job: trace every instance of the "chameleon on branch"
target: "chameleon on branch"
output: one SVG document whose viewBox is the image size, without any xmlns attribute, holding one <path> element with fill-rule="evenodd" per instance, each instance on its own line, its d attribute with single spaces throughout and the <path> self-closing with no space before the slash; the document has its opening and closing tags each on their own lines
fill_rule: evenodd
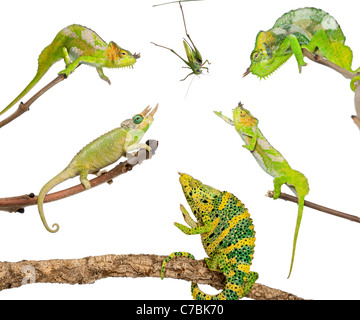
<svg viewBox="0 0 360 320">
<path fill-rule="evenodd" d="M 245 143 L 243 147 L 249 150 L 263 170 L 274 177 L 273 183 L 274 185 L 274 194 L 273 199 L 277 199 L 280 195 L 281 191 L 281 187 L 284 183 L 291 189 L 298 198 L 298 212 L 293 243 L 293 248 L 290 269 L 288 277 L 290 277 L 293 265 L 298 234 L 303 212 L 305 196 L 309 193 L 309 187 L 307 178 L 300 172 L 292 169 L 280 152 L 271 146 L 258 127 L 258 121 L 248 110 L 244 109 L 241 103 L 233 110 L 233 120 L 225 116 L 220 112 L 214 112 L 220 117 L 229 124 L 235 126 L 235 128 Z"/>
<path fill-rule="evenodd" d="M 285 14 L 277 20 L 272 28 L 267 31 L 261 31 L 257 34 L 255 48 L 251 54 L 251 65 L 244 74 L 245 77 L 250 72 L 259 77 L 264 78 L 268 76 L 283 64 L 294 54 L 298 64 L 299 70 L 301 73 L 301 67 L 306 65 L 303 58 L 302 48 L 306 49 L 316 55 L 322 57 L 351 72 L 356 73 L 360 72 L 360 67 L 354 71 L 351 68 L 353 57 L 352 49 L 344 44 L 345 37 L 338 23 L 333 17 L 323 10 L 314 8 L 301 8 L 296 10 L 292 10 Z M 354 77 L 351 81 L 351 89 L 355 90 L 355 82 L 360 80 L 360 75 Z"/>
<path fill-rule="evenodd" d="M 180 181 L 185 197 L 195 216 L 197 221 L 193 220 L 185 208 L 181 205 L 180 207 L 185 221 L 190 227 L 177 223 L 174 224 L 183 232 L 188 235 L 201 234 L 202 242 L 205 250 L 209 257 L 204 259 L 210 270 L 222 272 L 226 279 L 225 289 L 217 295 L 209 295 L 202 292 L 196 283 L 191 283 L 191 290 L 193 298 L 199 300 L 235 300 L 244 297 L 251 289 L 258 277 L 258 273 L 250 271 L 250 267 L 253 257 L 255 242 L 255 233 L 253 223 L 249 213 L 242 202 L 232 194 L 225 191 L 221 192 L 216 189 L 206 185 L 187 174 L 180 173 Z M 175 257 L 180 256 L 188 257 L 194 259 L 192 254 L 185 252 L 174 252 L 166 258 L 163 262 L 161 270 L 161 277 L 163 280 L 166 263 Z"/>
<path fill-rule="evenodd" d="M 139 142 L 149 128 L 154 119 L 153 117 L 157 110 L 158 106 L 158 105 L 152 110 L 148 106 L 139 114 L 135 115 L 132 119 L 128 119 L 122 122 L 120 127 L 112 130 L 91 142 L 78 152 L 66 168 L 44 185 L 40 192 L 37 200 L 38 210 L 42 221 L 46 229 L 50 232 L 54 233 L 59 230 L 59 224 L 53 224 L 53 230 L 48 225 L 44 215 L 43 204 L 46 194 L 57 185 L 69 179 L 79 175 L 81 184 L 87 189 L 91 188 L 91 184 L 87 178 L 87 174 L 93 174 L 102 175 L 101 169 L 115 162 L 130 151 L 141 148 L 151 151 L 150 146 Z"/>
<path fill-rule="evenodd" d="M 92 30 L 83 26 L 74 24 L 63 29 L 57 34 L 52 43 L 45 48 L 41 53 L 38 60 L 38 69 L 36 74 L 32 81 L 27 86 L 5 109 L 0 112 L 0 115 L 9 109 L 30 91 L 39 81 L 54 63 L 63 58 L 67 67 L 58 73 L 68 76 L 81 64 L 87 64 L 95 67 L 101 79 L 111 84 L 109 78 L 104 73 L 102 68 L 119 68 L 132 66 L 141 55 L 135 53 L 133 56 L 129 51 L 122 48 L 112 41 L 108 44 L 102 39 Z"/>
</svg>

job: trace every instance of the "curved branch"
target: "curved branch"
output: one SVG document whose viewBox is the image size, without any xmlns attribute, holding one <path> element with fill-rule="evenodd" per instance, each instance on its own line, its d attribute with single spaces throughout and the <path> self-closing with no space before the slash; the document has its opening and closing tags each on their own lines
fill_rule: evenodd
<svg viewBox="0 0 360 320">
<path fill-rule="evenodd" d="M 90 284 L 100 279 L 111 277 L 130 277 L 134 278 L 145 277 L 160 277 L 162 263 L 166 256 L 162 256 L 143 254 L 136 255 L 131 254 L 127 255 L 110 255 L 94 256 L 77 259 L 58 259 L 38 261 L 0 262 L 0 291 L 6 289 L 18 287 L 25 284 L 36 283 Z M 224 288 L 224 278 L 222 274 L 208 269 L 204 260 L 193 260 L 181 257 L 172 260 L 166 265 L 165 277 L 193 281 L 200 284 L 208 284 L 220 290 Z M 292 294 L 260 284 L 256 283 L 248 294 L 248 298 L 259 300 L 303 300 Z M 189 286 L 189 298 L 191 298 Z"/>
<path fill-rule="evenodd" d="M 42 95 L 54 86 L 59 83 L 66 79 L 68 77 L 64 74 L 60 74 L 53 80 L 44 87 L 28 100 L 26 103 L 20 102 L 18 109 L 12 114 L 8 117 L 1 121 L 0 122 L 0 129 L 4 126 L 17 118 L 27 111 L 29 111 L 29 109 L 33 102 L 34 102 Z"/>
<path fill-rule="evenodd" d="M 323 212 L 342 218 L 352 221 L 360 223 L 360 217 L 354 216 L 356 215 L 352 215 L 339 211 L 326 207 L 322 206 L 312 202 L 305 200 L 303 205 L 319 211 Z M 286 201 L 290 201 L 296 203 L 298 203 L 298 198 L 294 196 L 285 193 L 281 193 L 278 199 L 282 199 Z M 272 191 L 268 191 L 266 195 L 267 196 L 273 198 L 274 192 Z"/>
<path fill-rule="evenodd" d="M 113 178 L 132 170 L 133 167 L 147 159 L 151 159 L 155 152 L 158 146 L 158 141 L 154 140 L 149 140 L 145 142 L 151 147 L 151 152 L 149 152 L 145 149 L 141 149 L 133 155 L 130 155 L 126 161 L 120 163 L 108 172 L 104 173 L 100 176 L 90 180 L 91 187 L 95 187 L 106 182 L 111 183 Z M 23 213 L 25 207 L 37 204 L 37 197 L 32 193 L 29 194 L 20 196 L 5 198 L 0 198 L 0 210 L 10 212 L 16 212 Z M 85 191 L 83 184 L 79 184 L 70 188 L 46 195 L 44 202 L 49 202 L 59 200 L 76 194 Z"/>
</svg>

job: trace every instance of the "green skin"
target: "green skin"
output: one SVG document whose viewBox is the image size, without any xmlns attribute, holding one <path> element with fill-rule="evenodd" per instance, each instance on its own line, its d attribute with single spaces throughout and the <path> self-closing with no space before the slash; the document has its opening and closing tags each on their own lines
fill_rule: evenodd
<svg viewBox="0 0 360 320">
<path fill-rule="evenodd" d="M 292 169 L 280 152 L 273 148 L 263 135 L 258 127 L 258 120 L 247 110 L 243 108 L 241 104 L 233 110 L 233 120 L 225 116 L 220 112 L 214 112 L 220 117 L 229 124 L 235 126 L 235 128 L 245 143 L 243 147 L 249 150 L 263 170 L 274 177 L 273 183 L 274 185 L 274 192 L 273 199 L 277 199 L 280 195 L 281 191 L 281 187 L 284 183 L 291 189 L 298 198 L 298 212 L 293 243 L 292 255 L 290 269 L 288 277 L 290 277 L 294 261 L 297 240 L 303 212 L 305 196 L 309 193 L 309 187 L 307 179 L 301 172 Z"/>
<path fill-rule="evenodd" d="M 38 210 L 42 221 L 45 227 L 49 232 L 54 233 L 59 230 L 59 224 L 52 224 L 53 230 L 49 227 L 46 221 L 43 208 L 43 204 L 46 194 L 57 185 L 67 180 L 76 176 L 80 176 L 80 181 L 86 190 L 92 187 L 87 177 L 88 174 L 93 174 L 100 175 L 106 171 L 99 171 L 105 167 L 118 161 L 121 157 L 126 156 L 128 152 L 141 148 L 151 151 L 151 149 L 148 145 L 139 142 L 154 120 L 153 116 L 157 112 L 158 105 L 150 112 L 149 106 L 139 114 L 135 115 L 132 119 L 128 119 L 122 122 L 120 127 L 112 130 L 96 139 L 87 145 L 80 151 L 76 155 L 65 169 L 43 186 L 40 192 L 37 200 Z"/>
<path fill-rule="evenodd" d="M 183 59 L 181 56 L 172 49 L 152 42 L 150 42 L 157 46 L 164 48 L 170 51 L 180 58 L 180 59 L 188 66 L 184 68 L 188 68 L 192 70 L 192 72 L 182 79 L 179 81 L 183 81 L 193 74 L 198 75 L 202 74 L 202 69 L 206 69 L 208 72 L 208 67 L 203 67 L 206 63 L 210 64 L 208 60 L 205 60 L 203 63 L 202 57 L 199 51 L 194 44 L 187 31 L 184 15 L 181 3 L 181 1 L 179 1 L 180 8 L 182 13 L 185 30 L 187 36 L 192 45 L 192 47 L 184 38 L 183 43 L 183 44 L 186 54 L 188 60 Z"/>
<path fill-rule="evenodd" d="M 236 300 L 245 296 L 250 290 L 258 277 L 258 273 L 249 271 L 253 256 L 255 243 L 255 233 L 253 224 L 249 213 L 240 200 L 230 193 L 225 191 L 223 192 L 204 184 L 187 174 L 180 173 L 180 182 L 187 201 L 190 206 L 192 211 L 196 218 L 194 222 L 187 210 L 181 205 L 180 207 L 185 221 L 190 227 L 177 223 L 174 224 L 183 232 L 188 235 L 200 234 L 204 248 L 209 257 L 205 261 L 209 269 L 223 273 L 226 278 L 226 282 L 224 290 L 218 294 L 214 295 L 209 295 L 202 292 L 196 283 L 191 283 L 191 290 L 193 298 L 197 300 Z M 161 270 L 161 277 L 163 280 L 166 263 L 173 258 L 181 256 L 195 259 L 192 254 L 185 252 L 174 252 L 166 258 L 163 262 Z"/>
<path fill-rule="evenodd" d="M 279 18 L 271 29 L 265 32 L 261 31 L 257 34 L 255 48 L 251 55 L 251 67 L 244 73 L 244 77 L 251 72 L 262 79 L 268 76 L 283 64 L 294 54 L 298 64 L 299 70 L 301 73 L 301 67 L 306 65 L 302 51 L 303 48 L 316 55 L 322 57 L 351 72 L 356 73 L 360 72 L 360 67 L 353 71 L 351 67 L 353 58 L 353 52 L 348 46 L 344 45 L 345 37 L 339 25 L 334 18 L 327 13 L 320 9 L 312 8 L 300 8 L 302 9 L 292 10 Z M 360 80 L 360 75 L 352 78 L 350 85 L 352 90 L 355 91 L 355 82 Z"/>
<path fill-rule="evenodd" d="M 27 86 L 5 109 L 0 112 L 0 115 L 7 111 L 31 90 L 39 81 L 54 63 L 64 58 L 66 66 L 64 70 L 58 73 L 68 76 L 81 64 L 86 64 L 95 67 L 101 79 L 111 84 L 110 80 L 104 73 L 102 67 L 113 68 L 132 67 L 139 55 L 137 54 L 132 55 L 130 52 L 122 48 L 112 41 L 108 44 L 98 36 L 95 32 L 88 28 L 78 25 L 70 25 L 59 32 L 51 44 L 44 49 L 41 53 L 38 60 L 38 69 L 36 74 L 32 81 Z"/>
</svg>

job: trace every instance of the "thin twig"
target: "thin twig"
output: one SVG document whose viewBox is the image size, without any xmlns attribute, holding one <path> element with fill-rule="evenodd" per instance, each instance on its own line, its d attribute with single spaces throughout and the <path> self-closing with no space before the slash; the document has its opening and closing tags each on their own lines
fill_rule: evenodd
<svg viewBox="0 0 360 320">
<path fill-rule="evenodd" d="M 29 109 L 33 102 L 34 102 L 42 95 L 54 86 L 59 83 L 66 79 L 68 77 L 64 74 L 60 74 L 53 80 L 44 87 L 28 100 L 26 103 L 20 102 L 18 109 L 12 114 L 8 117 L 1 121 L 0 122 L 0 128 L 1 128 L 17 118 L 27 111 L 29 111 Z"/>
<path fill-rule="evenodd" d="M 166 256 L 162 256 L 142 254 L 136 255 L 130 254 L 128 255 L 108 255 L 88 257 L 77 259 L 58 259 L 38 261 L 0 262 L 0 291 L 6 289 L 18 287 L 25 284 L 36 283 L 89 284 L 94 283 L 95 281 L 109 277 L 129 277 L 133 278 L 146 277 L 155 277 L 159 279 L 162 263 Z M 204 260 L 193 260 L 180 257 L 169 262 L 166 266 L 164 282 L 167 278 L 182 279 L 188 281 L 192 281 L 201 284 L 208 284 L 219 290 L 224 289 L 224 276 L 220 273 L 208 269 Z M 271 288 L 261 284 L 256 283 L 248 294 L 248 298 L 259 300 L 304 300 L 294 295 L 277 289 Z M 189 298 L 191 298 L 190 291 L 189 285 Z"/>
<path fill-rule="evenodd" d="M 350 79 L 360 75 L 360 73 L 355 73 L 347 70 L 323 58 L 312 53 L 305 49 L 301 49 L 304 56 L 315 62 L 326 66 L 336 71 L 344 76 L 345 78 Z M 354 83 L 356 88 L 355 91 L 355 97 L 354 101 L 355 105 L 356 115 L 353 115 L 352 118 L 354 122 L 358 127 L 360 130 L 360 81 L 358 81 Z"/>
<path fill-rule="evenodd" d="M 339 211 L 326 207 L 322 206 L 312 202 L 305 200 L 304 205 L 310 208 L 323 212 L 339 217 L 352 221 L 360 223 L 360 218 L 354 215 L 352 215 Z M 286 201 L 290 201 L 296 203 L 298 203 L 298 198 L 294 196 L 285 193 L 281 193 L 279 197 L 279 198 L 284 200 Z M 272 191 L 268 191 L 266 195 L 267 196 L 273 198 L 274 192 Z"/>
<path fill-rule="evenodd" d="M 146 143 L 152 148 L 150 153 L 145 149 L 141 149 L 134 155 L 130 156 L 126 161 L 120 163 L 108 172 L 104 173 L 100 176 L 90 180 L 91 187 L 97 186 L 106 182 L 111 183 L 113 178 L 132 170 L 133 167 L 145 160 L 150 159 L 154 155 L 158 145 L 158 141 L 154 140 L 148 140 Z M 10 212 L 16 212 L 23 213 L 25 207 L 29 206 L 36 205 L 37 201 L 37 197 L 32 193 L 20 196 L 4 198 L 0 198 L 0 210 Z M 80 184 L 70 188 L 46 195 L 44 202 L 50 202 L 62 199 L 81 192 L 85 191 L 84 185 Z"/>
</svg>

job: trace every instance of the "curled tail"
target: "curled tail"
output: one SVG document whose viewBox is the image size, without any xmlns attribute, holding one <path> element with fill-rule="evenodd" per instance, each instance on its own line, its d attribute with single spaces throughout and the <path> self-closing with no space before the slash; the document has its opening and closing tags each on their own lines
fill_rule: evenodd
<svg viewBox="0 0 360 320">
<path fill-rule="evenodd" d="M 38 64 L 38 69 L 36 74 L 34 78 L 20 94 L 4 109 L 0 112 L 0 116 L 4 113 L 24 97 L 39 81 L 54 63 L 60 59 L 62 57 L 57 57 L 57 53 L 54 49 L 52 45 L 50 45 L 44 49 L 41 53 L 39 57 Z"/>
<path fill-rule="evenodd" d="M 72 176 L 70 169 L 66 168 L 56 176 L 44 185 L 40 192 L 37 200 L 38 210 L 43 224 L 47 230 L 48 231 L 52 233 L 56 233 L 59 229 L 59 225 L 55 222 L 52 226 L 53 229 L 50 228 L 47 223 L 44 215 L 43 204 L 46 194 L 57 185 L 66 180 L 74 176 L 73 174 Z"/>
<path fill-rule="evenodd" d="M 291 261 L 290 270 L 288 275 L 288 279 L 290 277 L 292 270 L 294 259 L 296 247 L 297 240 L 299 231 L 300 225 L 302 218 L 304 206 L 304 203 L 305 195 L 299 195 L 298 198 L 298 212 L 295 230 L 293 244 L 293 248 Z"/>
<path fill-rule="evenodd" d="M 258 277 L 258 273 L 252 271 L 248 273 L 241 272 L 233 277 L 226 278 L 226 284 L 224 289 L 219 293 L 215 295 L 210 295 L 205 293 L 201 291 L 197 284 L 192 282 L 191 287 L 191 292 L 194 300 L 237 300 L 243 298 L 250 291 Z"/>
</svg>

